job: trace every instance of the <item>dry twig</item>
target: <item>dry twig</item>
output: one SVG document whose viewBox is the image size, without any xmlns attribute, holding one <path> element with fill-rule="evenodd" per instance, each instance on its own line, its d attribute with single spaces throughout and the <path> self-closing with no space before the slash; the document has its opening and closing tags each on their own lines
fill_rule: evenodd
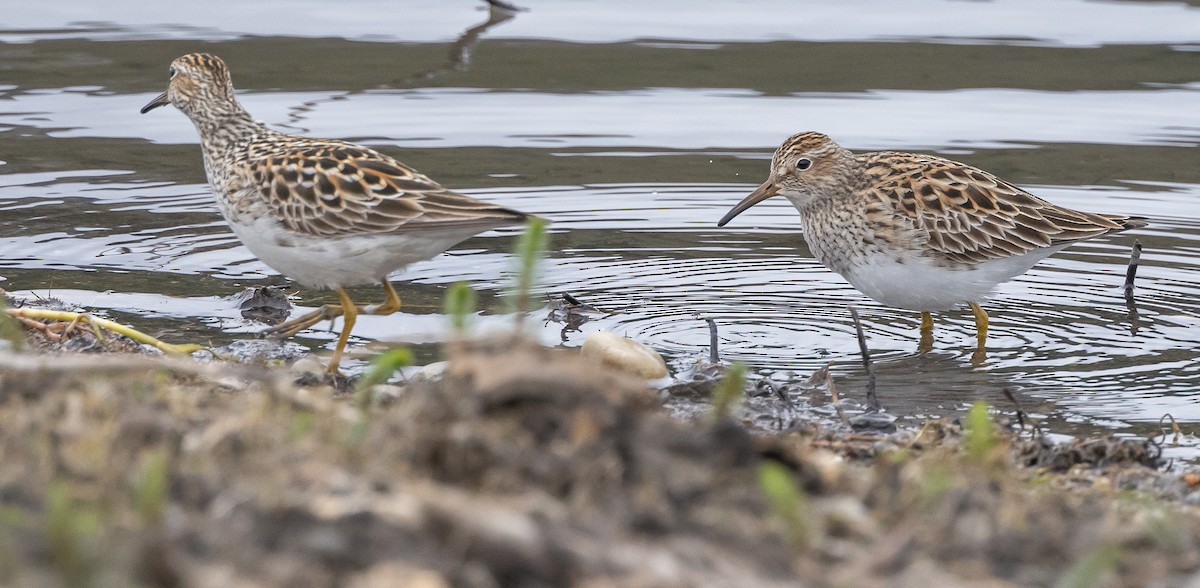
<svg viewBox="0 0 1200 588">
<path fill-rule="evenodd" d="M 1142 252 L 1143 247 L 1140 240 L 1135 240 L 1131 253 L 1127 269 L 1125 282 L 1123 287 L 1125 296 L 1131 298 L 1136 284 L 1134 284 Z"/>
<path fill-rule="evenodd" d="M 207 349 L 205 345 L 193 344 L 170 344 L 130 327 L 84 313 L 31 308 L 7 308 L 6 313 L 33 328 L 49 333 L 49 326 L 37 320 L 63 321 L 69 329 L 78 322 L 86 322 L 92 326 L 100 340 L 104 340 L 99 330 L 102 328 L 125 336 L 137 342 L 150 345 L 168 354 L 187 355 L 195 351 Z"/>
<path fill-rule="evenodd" d="M 869 350 L 865 340 L 865 336 L 856 308 L 850 305 L 849 310 L 851 314 L 856 331 L 857 338 L 864 366 L 868 375 L 867 396 L 867 402 L 868 406 L 871 411 L 881 411 L 882 407 L 878 400 L 876 393 L 876 377 L 870 359 Z"/>
<path fill-rule="evenodd" d="M 820 369 L 824 371 L 826 388 L 830 391 L 831 402 L 835 409 L 840 421 L 845 425 L 849 425 L 850 421 L 843 411 L 838 394 L 837 388 L 831 375 L 831 370 L 832 362 Z"/>
<path fill-rule="evenodd" d="M 714 364 L 719 363 L 719 355 L 718 346 L 719 342 L 717 326 L 714 320 L 708 316 L 703 319 L 708 323 L 710 338 L 710 362 Z"/>
</svg>

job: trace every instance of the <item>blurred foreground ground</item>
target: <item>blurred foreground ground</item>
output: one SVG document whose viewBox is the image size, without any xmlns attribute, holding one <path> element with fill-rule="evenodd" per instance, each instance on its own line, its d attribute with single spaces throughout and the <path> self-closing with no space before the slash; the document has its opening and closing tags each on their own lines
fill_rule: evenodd
<svg viewBox="0 0 1200 588">
<path fill-rule="evenodd" d="M 920 430 L 874 435 L 815 428 L 781 434 L 752 431 L 736 418 L 681 420 L 666 413 L 660 393 L 583 361 L 575 353 L 501 341 L 447 349 L 451 364 L 442 380 L 389 388 L 372 399 L 299 384 L 293 370 L 158 358 L 141 354 L 0 354 L 0 584 L 8 586 L 745 586 L 772 585 L 851 586 L 1183 586 L 1200 570 L 1200 527 L 1192 476 L 1154 468 L 1155 445 L 1144 441 L 1078 440 L 1068 449 L 995 425 L 966 442 L 959 424 L 933 420 Z"/>
</svg>

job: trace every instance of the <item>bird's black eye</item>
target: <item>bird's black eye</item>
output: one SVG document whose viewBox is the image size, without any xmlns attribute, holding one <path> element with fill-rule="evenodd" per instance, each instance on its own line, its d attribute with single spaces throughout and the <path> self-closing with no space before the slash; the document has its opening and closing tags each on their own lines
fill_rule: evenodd
<svg viewBox="0 0 1200 588">
<path fill-rule="evenodd" d="M 176 74 L 176 68 L 172 65 L 169 69 L 169 78 L 173 78 Z"/>
<path fill-rule="evenodd" d="M 808 158 L 801 158 L 796 161 L 796 166 L 797 170 L 802 171 L 806 170 L 810 168 L 812 164 L 812 160 Z"/>
</svg>

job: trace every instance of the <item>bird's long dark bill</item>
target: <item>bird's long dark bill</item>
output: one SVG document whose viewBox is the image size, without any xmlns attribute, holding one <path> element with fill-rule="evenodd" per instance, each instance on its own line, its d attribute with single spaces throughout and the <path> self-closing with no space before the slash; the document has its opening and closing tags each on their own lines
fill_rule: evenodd
<svg viewBox="0 0 1200 588">
<path fill-rule="evenodd" d="M 768 180 L 755 189 L 755 190 L 735 206 L 718 222 L 718 226 L 723 226 L 741 213 L 762 201 L 779 194 L 778 188 L 772 181 Z"/>
<path fill-rule="evenodd" d="M 163 92 L 143 107 L 140 111 L 140 113 L 144 114 L 158 107 L 169 105 L 170 103 L 167 92 Z"/>
</svg>

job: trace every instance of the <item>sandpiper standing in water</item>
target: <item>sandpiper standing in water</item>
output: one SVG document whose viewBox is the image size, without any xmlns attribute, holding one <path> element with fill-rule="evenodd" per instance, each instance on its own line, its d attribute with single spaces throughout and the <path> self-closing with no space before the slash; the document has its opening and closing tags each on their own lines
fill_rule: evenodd
<svg viewBox="0 0 1200 588">
<path fill-rule="evenodd" d="M 944 311 L 966 302 L 974 312 L 978 343 L 972 361 L 983 362 L 989 316 L 978 303 L 999 284 L 1024 273 L 1041 260 L 1078 241 L 1146 225 L 1144 218 L 1121 215 L 1085 213 L 1054 205 L 983 170 L 936 156 L 902 152 L 852 153 L 821 133 L 803 132 L 786 140 L 773 155 L 769 178 L 719 220 L 719 227 L 754 205 L 777 194 L 789 199 L 798 211 L 804 236 L 816 258 L 867 296 L 885 305 L 922 312 L 920 353 L 932 348 L 933 311 Z"/>
<path fill-rule="evenodd" d="M 434 257 L 467 238 L 490 229 L 520 223 L 528 217 L 524 213 L 455 193 L 393 158 L 369 148 L 344 141 L 309 138 L 274 131 L 254 121 L 237 100 L 228 67 L 219 57 L 195 52 L 174 60 L 169 69 L 169 88 L 140 110 L 144 113 L 170 103 L 187 115 L 199 131 L 205 171 L 222 213 L 243 244 L 267 265 L 305 286 L 335 289 L 341 302 L 274 327 L 270 332 L 287 337 L 326 319 L 344 315 L 344 325 L 329 363 L 329 372 L 336 373 L 358 312 L 381 315 L 397 312 L 402 302 L 386 277 L 409 264 Z M 387 296 L 383 303 L 358 309 L 344 288 L 372 282 L 382 283 Z"/>
</svg>

